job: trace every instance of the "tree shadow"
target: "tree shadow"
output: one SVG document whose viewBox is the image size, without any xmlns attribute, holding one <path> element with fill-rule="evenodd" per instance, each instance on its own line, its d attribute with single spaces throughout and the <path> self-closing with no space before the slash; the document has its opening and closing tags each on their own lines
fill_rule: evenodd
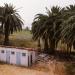
<svg viewBox="0 0 75 75">
<path fill-rule="evenodd" d="M 57 61 L 68 62 L 74 62 L 75 64 L 75 52 L 67 53 L 67 52 L 55 51 L 55 53 L 53 54 L 55 58 Z"/>
</svg>

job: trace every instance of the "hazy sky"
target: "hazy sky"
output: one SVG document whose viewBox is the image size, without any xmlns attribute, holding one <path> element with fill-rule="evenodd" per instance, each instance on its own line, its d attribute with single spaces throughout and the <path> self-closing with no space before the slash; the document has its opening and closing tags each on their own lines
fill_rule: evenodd
<svg viewBox="0 0 75 75">
<path fill-rule="evenodd" d="M 39 13 L 45 13 L 46 12 L 45 7 L 51 8 L 54 5 L 55 6 L 55 5 L 61 6 L 61 7 L 67 6 L 67 5 L 70 5 L 70 4 L 75 4 L 75 0 L 0 0 L 0 5 L 3 5 L 4 3 L 10 3 L 13 4 L 14 6 L 16 6 L 16 9 L 18 9 L 19 13 L 24 21 L 24 25 L 27 26 L 31 27 L 31 24 L 35 15 Z M 19 8 L 19 9 L 18 8 Z"/>
</svg>

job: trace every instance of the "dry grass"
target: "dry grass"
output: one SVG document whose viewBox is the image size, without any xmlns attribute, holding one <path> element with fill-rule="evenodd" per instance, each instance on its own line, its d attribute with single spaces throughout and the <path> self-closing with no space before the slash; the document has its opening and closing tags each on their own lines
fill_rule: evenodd
<svg viewBox="0 0 75 75">
<path fill-rule="evenodd" d="M 18 67 L 13 65 L 2 64 L 4 65 L 0 64 L 0 75 L 49 75 L 49 73 L 41 71 L 39 71 L 27 68 L 22 67 Z"/>
<path fill-rule="evenodd" d="M 66 75 L 75 75 L 75 63 L 66 63 L 65 66 L 66 71 Z"/>
<path fill-rule="evenodd" d="M 31 32 L 30 31 L 26 31 L 22 30 L 24 31 L 14 33 L 9 36 L 10 44 L 11 45 L 21 47 L 26 47 L 33 48 L 37 48 L 37 42 L 35 41 L 33 41 Z M 4 36 L 0 36 L 0 44 L 3 44 L 4 38 Z"/>
<path fill-rule="evenodd" d="M 35 64 L 32 65 L 32 66 L 28 68 L 26 67 L 22 67 L 14 65 L 9 65 L 4 63 L 0 63 L 0 75 L 72 75 L 72 74 L 68 74 L 65 68 L 64 63 L 65 62 L 62 62 L 54 60 L 49 60 L 49 61 L 45 63 L 43 62 L 39 62 Z M 69 69 L 70 69 L 70 68 L 69 67 Z M 69 70 L 68 69 L 68 71 L 69 71 Z M 72 71 L 72 70 L 71 69 L 71 71 Z M 75 74 L 73 74 L 73 75 L 74 75 Z"/>
<path fill-rule="evenodd" d="M 36 48 L 37 46 L 37 42 L 33 41 L 31 32 L 30 31 L 26 31 L 22 30 L 24 31 L 14 33 L 13 35 L 10 35 L 10 42 L 13 44 L 11 45 L 17 46 L 24 47 L 28 47 L 31 48 L 29 47 Z"/>
</svg>

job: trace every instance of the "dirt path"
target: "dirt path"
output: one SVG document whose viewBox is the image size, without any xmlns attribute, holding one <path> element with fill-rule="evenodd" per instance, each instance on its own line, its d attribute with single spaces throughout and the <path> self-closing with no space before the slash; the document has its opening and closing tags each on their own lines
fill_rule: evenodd
<svg viewBox="0 0 75 75">
<path fill-rule="evenodd" d="M 2 64 L 4 65 L 0 65 L 0 75 L 51 75 L 49 73 L 35 70 L 21 67 L 15 67 L 17 66 Z"/>
<path fill-rule="evenodd" d="M 62 62 L 58 62 L 54 60 L 51 61 L 50 59 L 49 62 L 46 63 L 42 62 L 39 63 L 34 65 L 31 67 L 30 68 L 20 67 L 14 65 L 0 64 L 0 75 L 65 75 L 65 73 L 64 64 Z"/>
<path fill-rule="evenodd" d="M 49 61 L 49 62 L 48 66 L 51 74 L 49 75 L 65 75 L 65 70 L 64 63 L 60 62 L 56 62 L 55 60 L 53 61 Z"/>
</svg>

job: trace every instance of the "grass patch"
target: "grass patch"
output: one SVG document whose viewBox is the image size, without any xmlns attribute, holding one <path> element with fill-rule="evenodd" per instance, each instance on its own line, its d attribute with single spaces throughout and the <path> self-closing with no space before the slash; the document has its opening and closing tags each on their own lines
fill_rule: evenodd
<svg viewBox="0 0 75 75">
<path fill-rule="evenodd" d="M 75 63 L 69 63 L 65 65 L 66 70 L 66 74 L 69 75 L 75 75 Z"/>
<path fill-rule="evenodd" d="M 20 47 L 24 47 L 33 48 L 37 48 L 37 42 L 32 39 L 32 35 L 30 31 L 27 31 L 23 30 L 19 32 L 15 32 L 9 36 L 10 44 L 10 45 Z M 3 44 L 4 38 L 4 36 L 1 40 L 0 38 L 0 44 Z"/>
<path fill-rule="evenodd" d="M 10 41 L 13 46 L 22 47 L 35 48 L 37 47 L 37 43 L 31 40 L 30 41 L 28 40 L 21 40 L 15 39 L 11 39 Z"/>
<path fill-rule="evenodd" d="M 22 30 L 24 31 L 17 32 L 10 36 L 10 42 L 11 42 L 13 46 L 23 47 L 36 48 L 37 46 L 37 42 L 33 41 L 31 32 L 29 31 L 28 31 Z"/>
</svg>

